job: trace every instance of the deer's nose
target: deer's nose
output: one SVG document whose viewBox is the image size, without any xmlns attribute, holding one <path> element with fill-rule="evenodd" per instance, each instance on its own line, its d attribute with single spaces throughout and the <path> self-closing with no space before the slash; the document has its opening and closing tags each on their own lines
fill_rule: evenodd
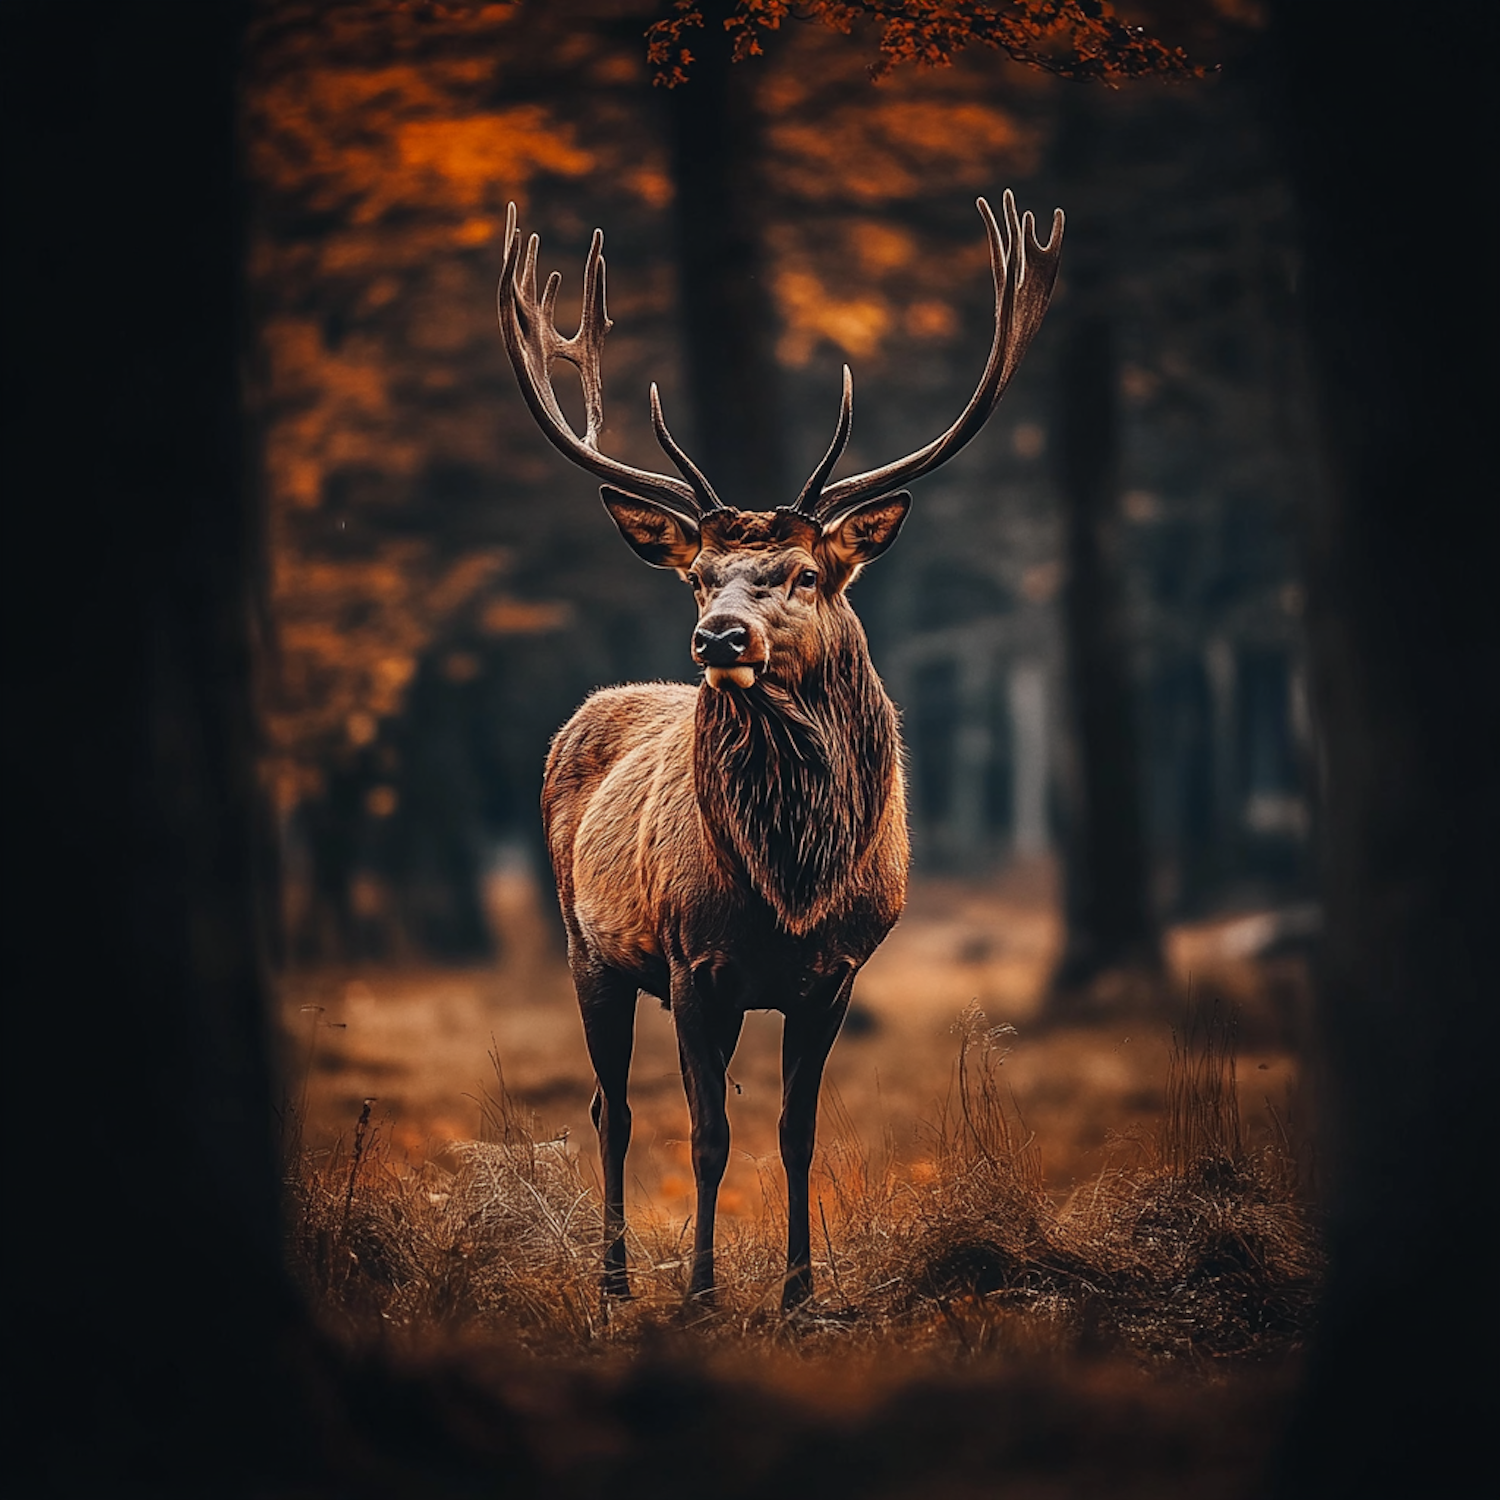
<svg viewBox="0 0 1500 1500">
<path fill-rule="evenodd" d="M 693 635 L 693 653 L 702 664 L 709 666 L 732 666 L 739 662 L 748 647 L 748 631 L 743 625 L 731 625 L 721 631 L 716 631 L 700 624 Z"/>
</svg>

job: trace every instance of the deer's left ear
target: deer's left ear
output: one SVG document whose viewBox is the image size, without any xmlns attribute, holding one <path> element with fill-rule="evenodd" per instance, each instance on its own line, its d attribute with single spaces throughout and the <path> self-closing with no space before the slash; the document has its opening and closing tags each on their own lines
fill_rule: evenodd
<svg viewBox="0 0 1500 1500">
<path fill-rule="evenodd" d="M 896 540 L 912 501 L 909 492 L 901 491 L 866 503 L 826 527 L 823 532 L 823 545 L 838 562 L 855 569 L 881 555 Z"/>
</svg>

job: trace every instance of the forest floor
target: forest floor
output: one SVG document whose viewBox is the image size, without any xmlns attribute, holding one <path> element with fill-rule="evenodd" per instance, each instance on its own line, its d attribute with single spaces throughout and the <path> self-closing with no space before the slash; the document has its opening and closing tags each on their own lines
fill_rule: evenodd
<svg viewBox="0 0 1500 1500">
<path fill-rule="evenodd" d="M 785 1196 L 776 1150 L 780 1017 L 752 1013 L 731 1068 L 732 1159 L 721 1197 L 718 1307 L 683 1304 L 692 1193 L 687 1116 L 669 1015 L 642 1001 L 631 1087 L 634 1132 L 628 1171 L 634 1301 L 600 1301 L 597 1150 L 587 1112 L 593 1081 L 557 933 L 534 883 L 510 874 L 488 893 L 501 956 L 490 969 L 380 968 L 290 975 L 282 987 L 292 1262 L 327 1324 L 355 1347 L 377 1346 L 417 1370 L 459 1361 L 488 1398 L 538 1413 L 522 1445 L 557 1494 L 592 1494 L 600 1475 L 649 1470 L 651 1493 L 667 1494 L 649 1456 L 670 1427 L 673 1451 L 758 1403 L 801 1436 L 777 1436 L 724 1493 L 768 1493 L 761 1481 L 807 1455 L 938 1443 L 969 1455 L 903 1481 L 901 1460 L 829 1494 L 990 1494 L 985 1476 L 1020 1463 L 1014 1494 L 1251 1494 L 1274 1444 L 1315 1308 L 1323 1255 L 1306 1203 L 1308 1160 L 1298 1143 L 1305 1107 L 1296 1044 L 1308 995 L 1304 958 L 1277 938 L 1309 926 L 1309 913 L 1246 913 L 1169 932 L 1167 978 L 1153 1004 L 1128 995 L 1063 1025 L 1043 1005 L 1061 934 L 1052 872 L 1033 867 L 984 884 L 926 882 L 857 985 L 855 1010 L 829 1061 L 813 1187 L 815 1305 L 792 1321 L 778 1313 Z M 619 1412 L 642 1384 L 700 1413 L 621 1434 Z M 553 1407 L 578 1441 L 545 1436 Z M 586 1428 L 616 1456 L 589 1456 Z"/>
<path fill-rule="evenodd" d="M 1042 865 L 980 883 L 929 881 L 916 885 L 905 915 L 857 980 L 854 1007 L 828 1063 L 823 1119 L 831 1101 L 867 1151 L 918 1163 L 953 1080 L 962 1016 L 976 1006 L 988 1027 L 1013 1026 L 1003 1065 L 1008 1092 L 1040 1151 L 1047 1187 L 1067 1193 L 1147 1143 L 1162 1122 L 1172 1031 L 1194 1012 L 1220 1004 L 1235 1012 L 1241 1101 L 1247 1128 L 1258 1141 L 1301 1111 L 1298 1048 L 1308 987 L 1301 955 L 1266 953 L 1277 932 L 1277 913 L 1249 913 L 1171 929 L 1166 939 L 1170 989 L 1154 1013 L 1133 1003 L 1061 1025 L 1042 1008 L 1061 938 L 1053 871 Z M 588 1109 L 594 1083 L 557 923 L 533 880 L 512 873 L 492 879 L 487 894 L 501 957 L 487 968 L 382 967 L 299 972 L 283 981 L 280 1004 L 287 1099 L 303 1115 L 303 1143 L 323 1148 L 351 1135 L 366 1098 L 388 1143 L 416 1158 L 481 1134 L 481 1098 L 496 1087 L 495 1056 L 511 1099 L 535 1115 L 534 1133 L 598 1159 Z M 630 1092 L 634 1123 L 628 1175 L 633 1204 L 671 1215 L 692 1212 L 688 1117 L 670 1016 L 652 1000 L 639 1004 Z M 721 1215 L 759 1214 L 764 1170 L 776 1168 L 781 1018 L 773 1012 L 751 1012 L 730 1070 L 731 1162 L 721 1194 Z"/>
</svg>

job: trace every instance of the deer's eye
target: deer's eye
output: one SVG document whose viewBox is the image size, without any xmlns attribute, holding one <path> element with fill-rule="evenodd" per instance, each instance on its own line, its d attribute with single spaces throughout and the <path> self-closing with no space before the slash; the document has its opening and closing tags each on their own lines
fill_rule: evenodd
<svg viewBox="0 0 1500 1500">
<path fill-rule="evenodd" d="M 701 578 L 697 574 L 688 573 L 685 580 L 689 587 L 696 593 L 701 586 L 702 582 Z"/>
<path fill-rule="evenodd" d="M 804 569 L 797 578 L 797 587 L 810 589 L 816 587 L 818 580 L 818 575 L 815 569 Z"/>
</svg>

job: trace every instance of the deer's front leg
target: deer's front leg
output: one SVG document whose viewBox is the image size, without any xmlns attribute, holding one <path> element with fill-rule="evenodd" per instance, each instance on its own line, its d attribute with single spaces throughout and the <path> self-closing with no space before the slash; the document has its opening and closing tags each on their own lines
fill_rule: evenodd
<svg viewBox="0 0 1500 1500">
<path fill-rule="evenodd" d="M 811 1296 L 809 1175 L 815 1144 L 818 1097 L 825 1063 L 848 1008 L 855 971 L 850 963 L 816 985 L 806 999 L 786 1016 L 782 1048 L 783 1108 L 780 1120 L 780 1147 L 788 1185 L 788 1237 L 787 1270 L 782 1299 L 783 1310 L 791 1310 Z"/>
<path fill-rule="evenodd" d="M 635 981 L 582 956 L 574 963 L 574 976 L 588 1047 L 596 1075 L 596 1089 L 590 1113 L 598 1133 L 604 1180 L 605 1209 L 602 1289 L 607 1295 L 629 1297 L 625 1238 L 624 1167 L 631 1134 L 631 1114 L 627 1101 L 627 1085 L 633 1045 L 638 990 Z"/>
<path fill-rule="evenodd" d="M 673 974 L 672 1006 L 682 1072 L 691 1118 L 691 1140 L 697 1204 L 692 1272 L 688 1294 L 712 1302 L 714 1295 L 714 1237 L 717 1195 L 728 1160 L 730 1137 L 726 1106 L 726 1072 L 743 1024 L 743 1011 L 731 999 L 717 993 L 711 966 L 703 963 L 694 970 Z"/>
</svg>

